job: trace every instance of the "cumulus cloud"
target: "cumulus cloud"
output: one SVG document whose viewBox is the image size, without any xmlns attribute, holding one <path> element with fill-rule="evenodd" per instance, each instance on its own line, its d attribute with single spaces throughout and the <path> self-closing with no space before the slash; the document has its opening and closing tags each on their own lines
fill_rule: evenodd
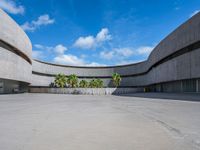
<svg viewBox="0 0 200 150">
<path fill-rule="evenodd" d="M 143 55 L 149 55 L 154 48 L 153 46 L 142 46 L 137 49 L 136 50 L 136 54 Z"/>
<path fill-rule="evenodd" d="M 61 55 L 57 55 L 53 60 L 55 63 L 67 65 L 76 66 L 105 66 L 105 64 L 101 64 L 96 62 L 88 63 L 82 58 L 80 57 L 74 56 L 76 55 L 68 54 L 65 54 Z"/>
<path fill-rule="evenodd" d="M 75 41 L 74 46 L 82 49 L 89 49 L 95 47 L 96 44 L 95 39 L 93 36 L 89 36 L 85 37 L 80 37 Z"/>
<path fill-rule="evenodd" d="M 90 63 L 86 61 L 85 62 L 86 55 L 82 55 L 79 57 L 76 56 L 71 54 L 65 54 L 65 53 L 68 49 L 68 48 L 61 44 L 59 44 L 55 46 L 45 46 L 40 44 L 36 44 L 33 46 L 39 50 L 34 50 L 32 54 L 34 59 L 40 59 L 44 57 L 46 52 L 48 52 L 48 54 L 54 55 L 53 62 L 66 65 L 79 66 L 105 66 L 105 64 L 101 64 L 96 62 L 92 62 Z"/>
<path fill-rule="evenodd" d="M 58 45 L 54 48 L 54 49 L 56 53 L 60 55 L 64 54 L 64 53 L 67 49 L 67 47 L 66 47 L 61 44 L 60 44 Z"/>
<path fill-rule="evenodd" d="M 97 33 L 96 37 L 90 35 L 85 37 L 80 37 L 75 41 L 74 46 L 78 48 L 85 49 L 91 49 L 96 47 L 100 45 L 104 42 L 110 40 L 111 40 L 111 35 L 109 34 L 109 30 L 107 28 L 103 28 L 99 33 Z"/>
<path fill-rule="evenodd" d="M 119 55 L 123 57 L 128 57 L 132 56 L 134 52 L 133 53 L 133 49 L 129 48 L 117 48 L 113 50 Z"/>
<path fill-rule="evenodd" d="M 129 48 L 115 48 L 110 51 L 104 51 L 100 52 L 100 56 L 101 58 L 109 60 L 110 59 L 126 58 L 132 56 L 134 52 L 133 49 Z"/>
<path fill-rule="evenodd" d="M 0 0 L 0 8 L 1 8 L 9 13 L 14 14 L 23 14 L 25 10 L 23 6 L 21 5 L 17 5 L 15 1 L 11 0 Z"/>
<path fill-rule="evenodd" d="M 111 40 L 111 35 L 109 34 L 109 30 L 106 28 L 104 28 L 97 34 L 96 39 L 97 42 L 101 42 L 109 40 Z"/>
<path fill-rule="evenodd" d="M 44 49 L 46 47 L 44 46 L 39 44 L 35 44 L 34 46 L 39 49 Z"/>
<path fill-rule="evenodd" d="M 72 66 L 76 65 L 80 65 L 80 66 L 85 64 L 84 60 L 80 58 L 78 58 L 78 57 L 74 55 L 69 54 L 67 55 L 59 55 L 55 57 L 53 61 L 56 63 L 70 65 L 74 65 Z"/>
<path fill-rule="evenodd" d="M 100 51 L 100 56 L 101 58 L 106 59 L 108 60 L 113 58 L 115 53 L 114 51 L 102 51 L 101 53 Z"/>
<path fill-rule="evenodd" d="M 200 12 L 200 10 L 196 10 L 190 14 L 190 18 L 191 17 L 195 15 Z"/>
<path fill-rule="evenodd" d="M 113 48 L 112 50 L 108 51 L 101 51 L 100 54 L 100 58 L 107 60 L 113 61 L 116 62 L 116 65 L 120 65 L 134 63 L 137 61 L 133 60 L 135 61 L 130 60 L 132 56 L 142 56 L 146 57 L 150 54 L 154 47 L 152 46 L 142 46 L 138 48 L 123 47 L 125 48 Z M 140 59 L 139 61 L 141 61 Z"/>
<path fill-rule="evenodd" d="M 30 22 L 26 22 L 22 25 L 21 26 L 24 31 L 29 31 L 33 32 L 34 31 L 41 26 L 50 25 L 48 24 L 52 24 L 56 21 L 55 20 L 50 18 L 48 14 L 44 14 L 44 15 L 39 16 L 37 20 L 34 20 L 29 23 Z"/>
<path fill-rule="evenodd" d="M 98 66 L 108 66 L 105 64 L 98 63 L 96 62 L 91 62 L 93 63 L 86 64 L 84 65 L 93 67 Z"/>
<path fill-rule="evenodd" d="M 64 52 L 68 50 L 67 47 L 63 46 L 65 45 L 59 44 L 57 45 L 53 47 L 54 46 L 46 46 L 39 44 L 35 44 L 34 47 L 38 49 L 43 50 L 50 52 L 55 52 L 55 53 L 60 55 L 64 54 Z"/>
<path fill-rule="evenodd" d="M 39 59 L 43 58 L 44 55 L 42 51 L 33 50 L 32 53 L 32 57 L 35 59 Z"/>
</svg>

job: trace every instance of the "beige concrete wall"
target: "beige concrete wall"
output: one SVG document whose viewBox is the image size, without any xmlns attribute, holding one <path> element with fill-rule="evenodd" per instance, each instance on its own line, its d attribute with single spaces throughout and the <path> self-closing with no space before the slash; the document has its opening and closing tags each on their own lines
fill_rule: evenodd
<svg viewBox="0 0 200 150">
<path fill-rule="evenodd" d="M 27 83 L 31 83 L 32 67 L 31 63 L 32 59 L 32 48 L 31 43 L 28 37 L 16 22 L 10 17 L 2 10 L 0 8 L 0 41 L 1 39 L 0 48 L 0 78 L 3 79 L 7 79 L 5 80 L 7 84 L 11 86 L 5 86 L 6 88 L 10 87 L 11 91 L 16 84 L 20 85 L 21 83 L 19 82 Z M 30 62 L 28 61 L 26 60 L 30 60 Z"/>
<path fill-rule="evenodd" d="M 31 59 L 32 57 L 32 45 L 28 37 L 18 24 L 7 14 L 1 9 L 0 10 L 0 40 L 4 41 L 9 44 L 16 48 L 22 52 L 26 55 Z"/>
</svg>

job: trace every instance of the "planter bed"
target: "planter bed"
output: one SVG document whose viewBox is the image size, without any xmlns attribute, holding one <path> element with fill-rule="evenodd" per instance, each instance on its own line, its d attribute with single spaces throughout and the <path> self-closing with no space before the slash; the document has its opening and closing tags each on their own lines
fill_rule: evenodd
<svg viewBox="0 0 200 150">
<path fill-rule="evenodd" d="M 117 94 L 115 95 L 122 94 L 128 94 L 137 92 L 141 92 L 144 90 L 141 88 L 56 88 L 40 87 L 30 87 L 29 90 L 30 93 L 44 93 L 61 94 L 74 94 L 91 95 L 108 95 Z"/>
</svg>

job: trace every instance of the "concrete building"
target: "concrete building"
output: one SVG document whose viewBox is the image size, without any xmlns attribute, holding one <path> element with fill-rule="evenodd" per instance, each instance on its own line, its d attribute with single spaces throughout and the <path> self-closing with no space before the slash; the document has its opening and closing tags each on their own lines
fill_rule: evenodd
<svg viewBox="0 0 200 150">
<path fill-rule="evenodd" d="M 103 80 L 105 86 L 112 86 L 111 78 L 112 74 L 116 72 L 120 74 L 122 78 L 121 87 L 133 87 L 146 88 L 151 91 L 166 92 L 200 92 L 200 12 L 177 28 L 158 44 L 151 53 L 146 61 L 139 63 L 119 66 L 97 67 L 84 67 L 53 64 L 37 60 L 33 60 L 31 55 L 32 49 L 31 43 L 29 39 L 22 29 L 4 12 L 0 9 L 0 66 L 0 93 L 8 93 L 18 91 L 26 91 L 29 85 L 39 87 L 48 86 L 54 80 L 54 76 L 59 73 L 63 73 L 67 75 L 72 74 L 76 74 L 81 79 L 85 79 L 90 80 L 94 78 L 99 78 Z"/>
</svg>

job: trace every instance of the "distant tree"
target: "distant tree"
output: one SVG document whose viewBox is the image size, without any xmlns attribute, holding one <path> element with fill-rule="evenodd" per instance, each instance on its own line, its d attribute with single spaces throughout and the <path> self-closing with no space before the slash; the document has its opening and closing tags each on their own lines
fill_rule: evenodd
<svg viewBox="0 0 200 150">
<path fill-rule="evenodd" d="M 55 77 L 54 84 L 55 86 L 60 88 L 64 88 L 67 82 L 67 78 L 66 75 L 62 74 L 57 74 Z"/>
<path fill-rule="evenodd" d="M 83 88 L 87 88 L 88 86 L 88 82 L 85 80 L 81 80 L 79 83 L 79 87 Z"/>
<path fill-rule="evenodd" d="M 103 81 L 100 79 L 96 79 L 97 84 L 97 88 L 103 88 Z"/>
<path fill-rule="evenodd" d="M 77 87 L 78 83 L 78 77 L 74 74 L 72 74 L 68 76 L 68 78 L 67 82 L 70 86 L 70 87 L 74 88 Z"/>
<path fill-rule="evenodd" d="M 89 87 L 92 88 L 96 88 L 97 84 L 96 80 L 94 79 L 92 79 L 89 83 Z"/>
<path fill-rule="evenodd" d="M 112 80 L 115 87 L 118 87 L 120 85 L 121 81 L 121 77 L 118 73 L 114 73 L 112 76 Z"/>
<path fill-rule="evenodd" d="M 89 82 L 89 87 L 92 88 L 102 88 L 103 86 L 103 81 L 100 79 L 94 79 Z"/>
</svg>

